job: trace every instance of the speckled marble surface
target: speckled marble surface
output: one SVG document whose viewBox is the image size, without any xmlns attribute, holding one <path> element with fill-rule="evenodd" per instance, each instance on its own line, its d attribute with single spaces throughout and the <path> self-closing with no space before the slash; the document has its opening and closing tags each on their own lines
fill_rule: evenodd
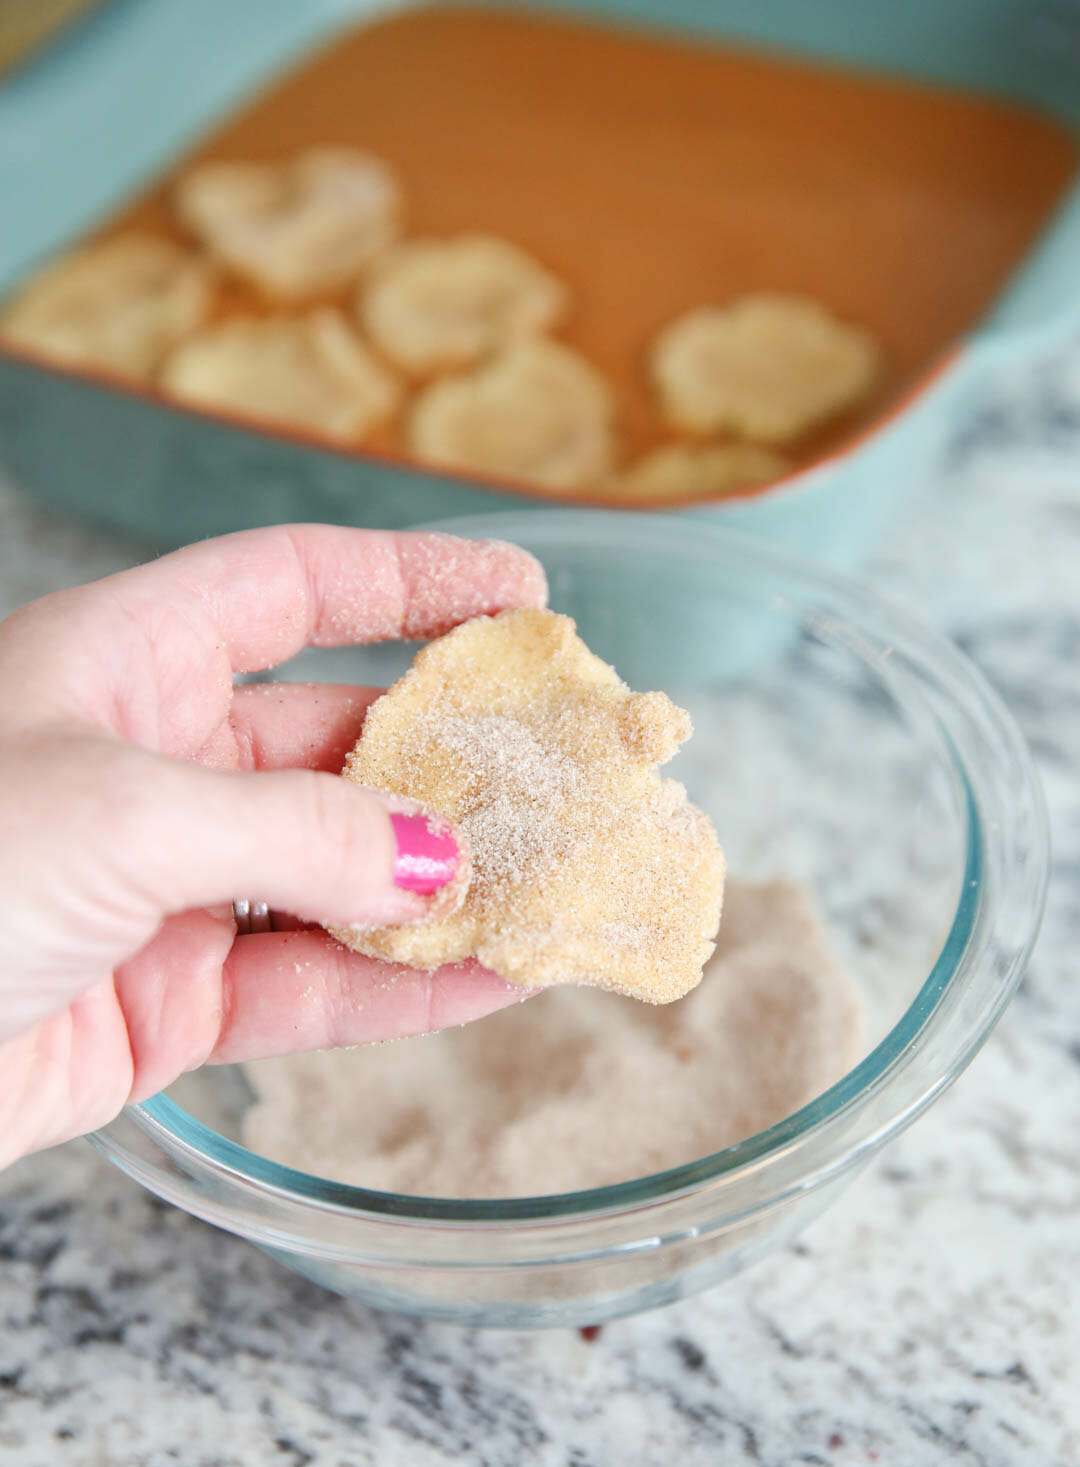
<svg viewBox="0 0 1080 1467">
<path fill-rule="evenodd" d="M 492 1467 L 611 1467 L 617 1464 L 830 1464 L 1075 1467 L 1080 1447 L 1080 858 L 1080 344 L 997 378 L 964 410 L 935 480 L 921 487 L 878 567 L 879 583 L 957 637 L 1006 697 L 1033 745 L 1048 794 L 1057 865 L 1045 930 L 1023 990 L 981 1056 L 957 1087 L 879 1158 L 830 1213 L 788 1249 L 713 1295 L 609 1326 L 592 1344 L 575 1333 L 469 1333 L 382 1316 L 304 1284 L 249 1247 L 148 1198 L 80 1143 L 20 1163 L 0 1180 L 0 1459 L 9 1467 L 282 1467 L 468 1463 Z M 5 488 L 0 489 L 0 611 L 42 591 L 124 565 L 138 550 L 54 521 Z"/>
</svg>

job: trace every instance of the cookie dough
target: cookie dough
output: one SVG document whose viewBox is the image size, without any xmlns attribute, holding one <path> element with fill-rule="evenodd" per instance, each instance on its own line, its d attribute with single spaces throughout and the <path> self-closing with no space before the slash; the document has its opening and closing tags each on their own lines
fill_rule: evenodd
<svg viewBox="0 0 1080 1467">
<path fill-rule="evenodd" d="M 549 329 L 565 314 L 570 293 L 559 280 L 518 247 L 491 235 L 469 234 L 452 239 L 410 241 L 393 249 L 380 260 L 371 283 L 361 292 L 359 315 L 372 342 L 391 362 L 411 374 L 422 375 L 468 366 L 513 341 Z"/>
<path fill-rule="evenodd" d="M 161 382 L 168 390 L 187 401 L 296 427 L 343 441 L 358 441 L 395 410 L 399 395 L 398 383 L 351 332 L 340 313 L 325 307 L 297 317 L 234 318 L 196 335 L 171 354 L 162 371 Z"/>
<path fill-rule="evenodd" d="M 474 372 L 441 380 L 421 392 L 407 423 L 408 447 L 418 458 L 438 466 L 534 484 L 558 491 L 572 491 L 597 482 L 611 470 L 614 454 L 615 397 L 608 383 L 588 362 L 567 347 L 551 341 L 535 340 L 516 344 Z"/>
<path fill-rule="evenodd" d="M 718 497 L 775 481 L 791 470 L 790 462 L 776 453 L 752 444 L 734 443 L 704 446 L 672 444 L 656 449 L 629 466 L 602 487 L 606 497 L 625 500 L 680 501 Z"/>
<path fill-rule="evenodd" d="M 665 419 L 678 428 L 698 435 L 727 430 L 761 442 L 781 444 L 794 439 L 833 416 L 856 405 L 872 387 L 880 365 L 877 344 L 867 332 L 839 321 L 815 301 L 791 294 L 748 295 L 725 307 L 696 309 L 667 326 L 655 341 L 650 358 L 651 375 Z"/>
<path fill-rule="evenodd" d="M 724 863 L 711 822 L 689 802 L 683 786 L 656 773 L 691 733 L 690 717 L 661 692 L 634 693 L 577 636 L 572 619 L 549 611 L 522 609 L 471 620 L 420 651 L 410 671 L 373 705 L 343 773 L 355 782 L 409 796 L 456 823 L 471 852 L 472 878 L 462 906 L 451 915 L 397 928 L 335 930 L 335 937 L 358 951 L 428 969 L 473 957 L 511 982 L 534 988 L 570 983 L 605 988 L 653 1003 L 669 1003 L 694 988 L 712 951 L 721 911 Z"/>
<path fill-rule="evenodd" d="M 402 193 L 393 170 L 382 159 L 354 148 L 328 147 L 310 149 L 290 159 L 275 163 L 209 162 L 196 167 L 180 180 L 174 198 L 179 218 L 222 264 L 251 282 L 271 298 L 292 301 L 333 292 L 353 283 L 375 256 L 399 235 Z"/>
<path fill-rule="evenodd" d="M 213 298 L 213 273 L 206 263 L 170 241 L 150 235 L 130 233 L 81 249 L 40 272 L 14 299 L 0 318 L 0 335 L 64 363 L 100 367 L 142 380 L 151 374 L 165 352 L 206 320 Z"/>
</svg>

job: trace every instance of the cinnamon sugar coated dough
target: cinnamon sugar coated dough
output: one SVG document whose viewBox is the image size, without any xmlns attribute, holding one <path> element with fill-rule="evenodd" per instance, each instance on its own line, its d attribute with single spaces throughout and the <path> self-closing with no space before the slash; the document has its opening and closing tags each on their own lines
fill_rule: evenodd
<svg viewBox="0 0 1080 1467">
<path fill-rule="evenodd" d="M 745 296 L 721 308 L 704 307 L 692 311 L 666 326 L 653 345 L 650 366 L 662 413 L 674 426 L 695 434 L 729 431 L 766 443 L 784 444 L 859 402 L 874 383 L 880 365 L 878 345 L 868 332 L 835 319 L 819 302 L 795 295 L 763 293 Z"/>
<path fill-rule="evenodd" d="M 661 692 L 634 693 L 577 636 L 572 619 L 546 610 L 520 609 L 471 620 L 420 651 L 410 671 L 373 705 L 343 773 L 356 782 L 415 798 L 462 829 L 471 853 L 472 879 L 461 908 L 448 917 L 395 928 L 335 930 L 335 937 L 358 951 L 428 969 L 472 957 L 510 981 L 528 987 L 586 983 L 661 1004 L 680 998 L 699 983 L 720 919 L 725 864 L 710 821 L 688 801 L 684 787 L 656 773 L 691 732 L 689 716 Z"/>
<path fill-rule="evenodd" d="M 611 479 L 603 488 L 603 493 L 613 498 L 662 501 L 707 498 L 733 493 L 777 480 L 790 471 L 790 462 L 773 452 L 748 442 L 713 445 L 669 444 L 648 453 Z"/>
<path fill-rule="evenodd" d="M 414 1194 L 490 1197 L 553 1193 L 615 1183 L 693 1161 L 774 1124 L 833 1084 L 861 1057 L 864 1042 L 861 1003 L 853 982 L 833 957 L 822 924 L 808 893 L 783 881 L 759 885 L 731 880 L 716 951 L 699 988 L 680 1003 L 658 1009 L 585 989 L 553 990 L 458 1030 L 380 1045 L 261 1061 L 244 1067 L 257 1098 L 242 1122 L 245 1145 L 277 1161 L 343 1183 Z"/>
<path fill-rule="evenodd" d="M 206 319 L 212 306 L 213 273 L 208 264 L 170 241 L 146 234 L 130 233 L 85 248 L 63 258 L 36 275 L 13 299 L 0 318 L 0 335 L 64 362 L 107 368 L 135 378 L 149 377 L 166 351 Z"/>
<path fill-rule="evenodd" d="M 401 190 L 394 171 L 381 159 L 361 150 L 322 146 L 274 163 L 228 161 L 203 163 L 186 173 L 176 188 L 175 205 L 180 219 L 221 263 L 275 299 L 298 300 L 352 284 L 372 259 L 398 236 L 402 206 Z"/>
<path fill-rule="evenodd" d="M 614 462 L 616 401 L 613 390 L 597 370 L 579 354 L 557 342 L 536 339 L 516 343 L 471 372 L 436 380 L 419 395 L 406 424 L 408 447 L 418 457 L 437 466 L 514 479 L 555 490 L 572 491 L 596 483 L 610 471 Z"/>
<path fill-rule="evenodd" d="M 512 341 L 538 333 L 554 325 L 567 309 L 570 294 L 565 286 L 524 251 L 498 237 L 468 233 L 451 239 L 412 240 L 398 246 L 381 257 L 357 304 L 360 317 L 373 343 L 393 364 L 415 375 L 467 366 Z"/>
<path fill-rule="evenodd" d="M 316 431 L 336 439 L 358 441 L 394 411 L 399 399 L 398 382 L 351 331 L 340 313 L 327 307 L 297 317 L 233 318 L 206 329 L 181 344 L 167 357 L 161 372 L 162 386 L 185 400 Z"/>
</svg>

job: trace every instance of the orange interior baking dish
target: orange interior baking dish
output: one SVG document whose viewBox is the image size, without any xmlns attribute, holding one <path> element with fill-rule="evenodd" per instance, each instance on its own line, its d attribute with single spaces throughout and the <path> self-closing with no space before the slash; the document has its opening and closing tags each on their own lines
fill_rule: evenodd
<svg viewBox="0 0 1080 1467">
<path fill-rule="evenodd" d="M 562 334 L 617 384 L 628 457 L 668 437 L 657 418 L 644 372 L 644 348 L 660 327 L 689 308 L 760 289 L 802 292 L 877 335 L 887 363 L 875 393 L 857 412 L 796 445 L 801 465 L 837 449 L 912 386 L 978 318 L 1031 245 L 1077 168 L 1077 143 L 1066 129 L 1015 104 L 721 46 L 695 44 L 534 13 L 437 7 L 398 12 L 354 31 L 261 95 L 102 230 L 105 235 L 135 227 L 183 237 L 167 201 L 174 178 L 196 159 L 277 159 L 310 145 L 356 144 L 386 157 L 400 173 L 407 198 L 409 235 L 486 230 L 521 244 L 572 286 L 575 310 Z M 251 290 L 232 282 L 221 295 L 220 312 L 267 310 Z M 393 424 L 369 444 L 385 450 L 398 446 Z"/>
</svg>

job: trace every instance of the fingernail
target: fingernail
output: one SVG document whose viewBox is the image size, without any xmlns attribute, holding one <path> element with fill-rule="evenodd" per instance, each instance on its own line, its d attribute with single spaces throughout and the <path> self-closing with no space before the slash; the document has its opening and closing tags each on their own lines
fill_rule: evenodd
<svg viewBox="0 0 1080 1467">
<path fill-rule="evenodd" d="M 422 895 L 430 895 L 449 884 L 457 872 L 460 855 L 454 832 L 444 824 L 438 824 L 421 814 L 391 813 L 390 818 L 396 844 L 396 854 L 393 871 L 394 885 L 399 889 Z"/>
</svg>

